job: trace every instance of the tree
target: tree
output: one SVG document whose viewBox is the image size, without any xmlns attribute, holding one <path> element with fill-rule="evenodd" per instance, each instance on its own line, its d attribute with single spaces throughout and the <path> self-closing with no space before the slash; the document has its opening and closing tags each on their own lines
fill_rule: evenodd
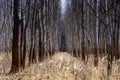
<svg viewBox="0 0 120 80">
<path fill-rule="evenodd" d="M 14 0 L 14 10 L 13 11 L 14 15 L 13 19 L 14 17 L 14 23 L 13 30 L 13 34 L 12 47 L 12 64 L 10 73 L 14 73 L 19 71 L 20 65 L 20 60 L 19 47 L 18 45 L 19 41 L 19 15 L 18 17 L 19 9 L 19 0 Z"/>
<path fill-rule="evenodd" d="M 95 14 L 96 20 L 95 18 L 96 23 L 95 21 L 94 34 L 94 65 L 97 66 L 98 66 L 98 31 L 99 25 L 98 16 L 98 12 L 99 6 L 98 8 L 99 4 L 99 0 L 95 0 L 95 4 L 94 2 L 95 6 Z"/>
</svg>

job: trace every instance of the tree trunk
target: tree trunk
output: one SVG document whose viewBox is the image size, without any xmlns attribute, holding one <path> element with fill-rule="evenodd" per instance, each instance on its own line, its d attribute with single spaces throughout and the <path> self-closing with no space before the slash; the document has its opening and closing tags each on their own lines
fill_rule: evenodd
<svg viewBox="0 0 120 80">
<path fill-rule="evenodd" d="M 26 56 L 26 30 L 27 26 L 25 26 L 24 33 L 24 39 L 23 52 L 23 61 L 22 68 L 25 69 Z"/>
<path fill-rule="evenodd" d="M 95 39 L 94 44 L 94 66 L 98 66 L 98 29 L 99 25 L 98 20 L 98 7 L 99 3 L 97 2 L 100 0 L 95 0 L 95 14 L 96 20 L 95 18 L 96 23 L 95 21 L 96 25 L 95 23 L 94 34 L 94 41 Z"/>
<path fill-rule="evenodd" d="M 21 17 L 22 17 L 20 21 L 21 26 L 21 30 L 20 43 L 20 66 L 22 69 L 23 61 L 23 40 L 24 36 L 23 38 L 24 34 L 23 36 L 24 32 L 23 19 L 23 12 L 21 10 Z"/>
<path fill-rule="evenodd" d="M 13 16 L 14 22 L 13 31 L 13 35 L 12 48 L 12 64 L 10 73 L 15 73 L 19 71 L 20 64 L 20 60 L 19 56 L 20 58 L 19 53 L 19 44 L 18 46 L 19 40 L 19 18 L 18 14 L 19 10 L 19 0 L 14 0 L 14 12 L 13 10 L 14 14 L 14 18 Z"/>
<path fill-rule="evenodd" d="M 24 36 L 23 40 L 24 38 L 23 51 L 23 63 L 22 68 L 25 69 L 26 56 L 26 32 L 28 25 L 30 14 L 30 0 L 29 0 L 27 6 L 28 4 L 28 10 L 26 23 L 25 24 L 24 33 L 23 36 L 24 34 L 23 38 Z"/>
<path fill-rule="evenodd" d="M 40 24 L 39 29 L 39 56 L 38 54 L 39 57 L 38 58 L 39 62 L 42 61 L 44 55 L 43 48 L 44 47 L 43 44 L 42 40 L 41 37 L 42 39 L 41 32 L 41 31 L 44 25 L 43 22 L 44 22 L 43 19 L 44 21 L 43 9 L 44 5 L 42 4 L 44 4 L 44 0 L 41 0 L 41 4 L 39 5 L 41 5 L 40 9 L 41 11 L 39 17 L 40 15 L 39 20 Z"/>
<path fill-rule="evenodd" d="M 85 47 L 84 46 L 85 44 L 84 39 L 85 41 L 84 37 L 85 39 L 84 27 L 85 27 L 84 24 L 84 0 L 82 0 L 82 12 L 81 10 L 82 14 L 82 21 L 81 26 L 82 24 L 81 28 L 82 26 L 82 44 L 81 42 L 82 50 L 82 60 L 85 61 Z"/>
</svg>

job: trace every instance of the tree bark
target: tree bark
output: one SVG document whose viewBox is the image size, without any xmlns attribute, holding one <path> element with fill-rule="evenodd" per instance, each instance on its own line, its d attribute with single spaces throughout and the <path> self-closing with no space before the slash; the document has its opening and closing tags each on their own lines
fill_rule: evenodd
<svg viewBox="0 0 120 80">
<path fill-rule="evenodd" d="M 19 10 L 19 0 L 14 0 L 14 12 L 13 10 L 14 15 L 13 19 L 14 19 L 13 34 L 13 38 L 12 45 L 12 64 L 10 73 L 15 73 L 19 71 L 20 65 L 20 61 L 19 48 L 19 44 L 18 46 L 19 40 L 19 18 L 18 14 Z"/>
</svg>

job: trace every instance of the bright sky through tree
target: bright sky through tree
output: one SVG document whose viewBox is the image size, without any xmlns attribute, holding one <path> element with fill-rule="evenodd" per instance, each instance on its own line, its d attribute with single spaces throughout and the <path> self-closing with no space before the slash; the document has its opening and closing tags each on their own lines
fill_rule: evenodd
<svg viewBox="0 0 120 80">
<path fill-rule="evenodd" d="M 61 0 L 61 11 L 64 16 L 66 5 L 66 0 Z"/>
</svg>

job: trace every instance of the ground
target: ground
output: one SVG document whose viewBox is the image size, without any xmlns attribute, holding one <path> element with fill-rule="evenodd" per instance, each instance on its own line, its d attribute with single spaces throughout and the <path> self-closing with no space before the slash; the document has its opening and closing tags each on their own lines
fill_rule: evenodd
<svg viewBox="0 0 120 80">
<path fill-rule="evenodd" d="M 93 60 L 92 56 L 90 56 L 87 63 L 83 63 L 83 61 L 79 58 L 72 57 L 69 53 L 56 53 L 52 58 L 48 58 L 44 60 L 44 61 L 40 63 L 34 64 L 30 67 L 27 67 L 25 70 L 15 74 L 16 75 L 10 75 L 4 74 L 8 72 L 9 72 L 11 63 L 11 59 L 8 59 L 10 58 L 5 56 L 7 55 L 2 55 L 1 53 L 0 60 L 0 80 L 120 80 L 120 60 L 116 61 L 113 62 L 112 74 L 108 78 L 107 73 L 107 62 L 106 57 L 99 59 L 99 65 L 98 67 L 94 67 L 93 64 Z"/>
</svg>

